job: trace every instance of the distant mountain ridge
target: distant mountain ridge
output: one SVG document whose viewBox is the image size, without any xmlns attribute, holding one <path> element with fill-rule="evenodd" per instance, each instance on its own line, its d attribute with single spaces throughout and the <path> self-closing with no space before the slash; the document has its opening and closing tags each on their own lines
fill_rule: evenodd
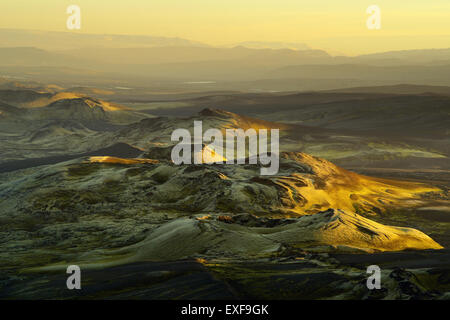
<svg viewBox="0 0 450 320">
<path fill-rule="evenodd" d="M 13 29 L 0 28 L 0 37 L 2 46 L 14 47 L 33 46 L 42 48 L 48 50 L 61 50 L 74 49 L 82 47 L 134 47 L 138 46 L 143 47 L 166 46 L 196 46 L 207 47 L 208 45 L 195 41 L 174 37 L 164 37 L 141 35 L 96 34 L 91 34 L 68 32 L 44 31 L 35 30 Z"/>
<path fill-rule="evenodd" d="M 450 86 L 437 86 L 423 85 L 401 84 L 397 84 L 399 85 L 383 86 L 359 87 L 348 88 L 342 89 L 328 90 L 325 92 L 336 92 L 359 93 L 371 93 L 394 94 L 431 94 L 450 95 Z"/>
<path fill-rule="evenodd" d="M 280 42 L 270 41 L 272 42 L 266 41 L 268 42 L 260 41 L 245 41 L 237 44 L 239 46 L 243 46 L 248 48 L 261 49 L 281 49 L 302 50 L 311 50 L 311 47 L 304 43 L 292 42 Z"/>
<path fill-rule="evenodd" d="M 379 54 L 368 56 L 346 57 L 334 57 L 322 50 L 258 49 L 241 46 L 229 48 L 177 45 L 178 46 L 92 47 L 79 47 L 67 50 L 43 50 L 36 47 L 16 47 L 0 48 L 0 74 L 37 81 L 57 79 L 75 87 L 88 81 L 90 85 L 100 82 L 107 83 L 109 88 L 123 82 L 123 87 L 142 87 L 142 82 L 152 82 L 152 87 L 159 86 L 161 82 L 174 82 L 186 92 L 190 87 L 196 90 L 210 91 L 237 90 L 275 90 L 279 91 L 332 89 L 336 88 L 406 83 L 418 85 L 450 86 L 450 49 L 411 51 Z"/>
</svg>

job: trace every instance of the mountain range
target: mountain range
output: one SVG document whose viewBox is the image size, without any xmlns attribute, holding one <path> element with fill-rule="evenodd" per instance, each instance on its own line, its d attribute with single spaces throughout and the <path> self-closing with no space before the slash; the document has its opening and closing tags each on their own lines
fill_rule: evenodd
<svg viewBox="0 0 450 320">
<path fill-rule="evenodd" d="M 425 82 L 429 85 L 449 86 L 450 49 L 432 49 L 385 52 L 351 57 L 330 55 L 324 50 L 310 48 L 304 44 L 267 43 L 254 41 L 244 42 L 231 47 L 215 47 L 182 39 L 157 37 L 116 35 L 92 35 L 76 33 L 0 29 L 2 44 L 0 51 L 0 74 L 21 80 L 44 81 L 67 87 L 81 85 L 134 88 L 141 87 L 144 82 L 147 86 L 167 92 L 180 91 L 260 90 L 269 91 L 336 89 L 361 86 L 390 85 L 405 83 L 421 85 Z"/>
</svg>

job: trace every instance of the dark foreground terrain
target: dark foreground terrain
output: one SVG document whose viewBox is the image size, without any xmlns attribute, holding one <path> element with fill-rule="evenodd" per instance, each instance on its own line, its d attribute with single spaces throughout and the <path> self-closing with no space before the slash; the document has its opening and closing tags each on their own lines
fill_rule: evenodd
<svg viewBox="0 0 450 320">
<path fill-rule="evenodd" d="M 299 254 L 266 261 L 206 261 L 142 262 L 107 268 L 100 270 L 82 270 L 82 290 L 67 290 L 66 285 L 67 275 L 63 272 L 54 272 L 17 275 L 14 279 L 4 280 L 0 292 L 0 299 L 152 299 L 203 299 L 368 299 L 384 299 L 388 298 L 401 299 L 448 299 L 450 287 L 450 250 L 441 250 L 437 251 L 407 252 L 374 254 Z M 368 290 L 366 286 L 366 267 L 373 264 L 380 265 L 382 272 L 382 288 L 378 290 Z"/>
</svg>

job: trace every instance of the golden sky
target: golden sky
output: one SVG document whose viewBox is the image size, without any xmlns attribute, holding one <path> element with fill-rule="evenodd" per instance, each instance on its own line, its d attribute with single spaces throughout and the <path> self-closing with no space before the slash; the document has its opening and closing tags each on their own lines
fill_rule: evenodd
<svg viewBox="0 0 450 320">
<path fill-rule="evenodd" d="M 67 5 L 74 4 L 81 6 L 82 26 L 78 32 L 104 34 L 139 34 L 185 38 L 215 45 L 227 45 L 245 41 L 266 41 L 303 42 L 311 46 L 349 54 L 375 52 L 391 50 L 450 47 L 450 0 L 263 0 L 57 0 L 1 0 L 0 5 L 0 28 L 10 28 L 61 31 L 66 31 Z M 368 30 L 366 26 L 367 15 L 366 8 L 374 3 L 381 8 L 381 30 Z"/>
</svg>

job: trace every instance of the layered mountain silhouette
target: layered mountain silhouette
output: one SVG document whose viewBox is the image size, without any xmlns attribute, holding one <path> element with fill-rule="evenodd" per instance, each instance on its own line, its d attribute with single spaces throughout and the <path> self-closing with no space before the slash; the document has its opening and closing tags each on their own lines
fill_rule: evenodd
<svg viewBox="0 0 450 320">
<path fill-rule="evenodd" d="M 200 88 L 204 91 L 209 90 L 261 90 L 266 92 L 277 91 L 330 89 L 405 83 L 422 85 L 425 78 L 428 85 L 445 86 L 450 85 L 449 73 L 450 57 L 450 49 L 434 49 L 385 52 L 352 57 L 331 55 L 323 50 L 311 48 L 304 44 L 290 43 L 247 41 L 232 47 L 215 47 L 192 41 L 176 38 L 110 35 L 97 35 L 0 29 L 4 46 L 0 51 L 1 71 L 9 76 L 36 81 L 55 79 L 70 84 L 101 84 L 110 88 L 115 86 L 130 87 L 142 87 L 142 83 L 152 83 L 148 88 L 160 89 L 162 83 L 165 91 L 170 91 L 174 88 L 182 91 L 189 87 Z"/>
</svg>

